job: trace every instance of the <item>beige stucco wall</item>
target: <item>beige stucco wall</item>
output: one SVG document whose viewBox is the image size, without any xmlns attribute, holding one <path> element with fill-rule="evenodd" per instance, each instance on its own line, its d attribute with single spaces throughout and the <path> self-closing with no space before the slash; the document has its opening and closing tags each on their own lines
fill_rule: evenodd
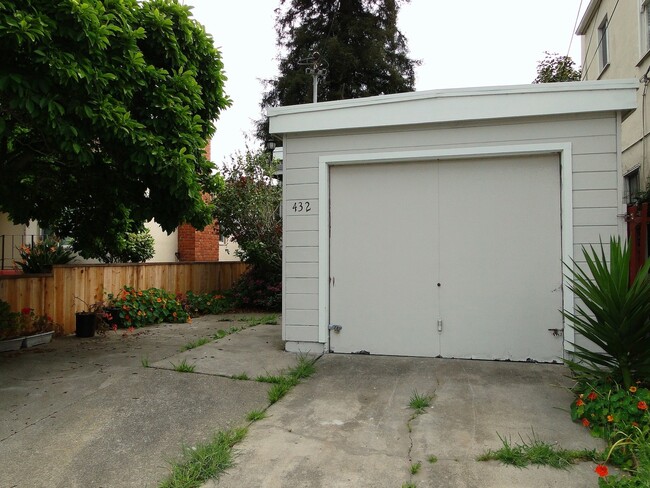
<svg viewBox="0 0 650 488">
<path fill-rule="evenodd" d="M 12 252 L 15 246 L 18 246 L 22 243 L 21 236 L 25 236 L 26 232 L 25 233 L 26 226 L 22 225 L 16 225 L 11 222 L 6 214 L 0 212 L 0 236 L 4 236 L 4 247 L 2 247 L 2 241 L 0 241 L 0 263 L 0 268 L 5 269 L 9 269 L 13 268 L 13 263 Z"/>
<path fill-rule="evenodd" d="M 650 56 L 642 23 L 641 0 L 592 0 L 583 19 L 578 33 L 582 35 L 582 54 L 583 80 L 630 79 L 641 79 L 650 67 Z M 621 136 L 623 175 L 636 167 L 640 167 L 641 189 L 644 189 L 650 173 L 650 166 L 648 162 L 650 151 L 650 143 L 647 139 L 650 125 L 650 119 L 647 112 L 650 111 L 650 103 L 644 95 L 644 83 L 640 82 L 637 97 L 637 109 L 623 120 Z M 601 70 L 598 37 L 598 29 L 605 17 L 609 19 L 608 36 L 609 65 Z M 643 124 L 645 104 L 645 134 Z"/>
<path fill-rule="evenodd" d="M 235 253 L 239 247 L 236 241 L 228 238 L 224 241 L 226 242 L 220 240 L 219 245 L 219 260 L 222 261 L 232 262 L 233 261 L 240 261 L 240 259 Z"/>
<path fill-rule="evenodd" d="M 167 234 L 154 220 L 144 225 L 150 230 L 150 231 L 155 240 L 154 249 L 154 257 L 147 262 L 177 262 L 176 254 L 178 247 L 177 232 L 175 229 L 171 234 Z"/>
</svg>

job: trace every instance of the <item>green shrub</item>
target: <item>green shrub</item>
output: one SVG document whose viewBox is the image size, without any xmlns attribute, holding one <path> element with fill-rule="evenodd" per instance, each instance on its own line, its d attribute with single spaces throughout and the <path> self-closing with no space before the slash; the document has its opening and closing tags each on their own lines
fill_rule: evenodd
<svg viewBox="0 0 650 488">
<path fill-rule="evenodd" d="M 239 279 L 228 293 L 232 302 L 233 307 L 243 309 L 247 309 L 271 311 L 281 311 L 281 276 L 274 274 L 266 274 L 252 269 L 243 275 Z"/>
<path fill-rule="evenodd" d="M 105 253 L 98 257 L 102 262 L 109 263 L 126 263 L 130 262 L 137 263 L 144 262 L 154 257 L 155 251 L 154 247 L 155 241 L 148 228 L 146 228 L 140 232 L 131 232 L 124 234 L 124 237 L 118 239 L 115 249 L 105 248 Z"/>
<path fill-rule="evenodd" d="M 626 388 L 634 385 L 634 379 L 646 380 L 650 379 L 650 287 L 648 276 L 650 260 L 643 266 L 631 284 L 629 279 L 630 251 L 628 245 L 622 245 L 619 238 L 611 238 L 610 243 L 609 265 L 601 242 L 600 253 L 591 247 L 591 252 L 582 249 L 589 271 L 581 269 L 574 261 L 574 267 L 567 266 L 569 273 L 568 278 L 570 288 L 585 306 L 576 305 L 575 314 L 564 310 L 563 315 L 571 322 L 575 330 L 603 351 L 595 351 L 574 343 L 576 361 L 566 360 L 567 364 L 579 378 L 589 381 L 602 381 L 609 377 Z"/>
<path fill-rule="evenodd" d="M 609 440 L 615 432 L 628 431 L 638 426 L 650 429 L 650 415 L 647 408 L 650 403 L 650 390 L 640 386 L 632 386 L 627 389 L 615 383 L 600 382 L 602 383 L 579 383 L 574 389 L 577 397 L 571 405 L 571 416 L 574 421 L 579 421 L 591 430 L 593 435 Z"/>
<path fill-rule="evenodd" d="M 219 314 L 227 312 L 232 308 L 231 303 L 225 296 L 217 292 L 196 294 L 189 290 L 181 300 L 181 301 L 186 311 L 193 317 L 209 314 Z"/>
<path fill-rule="evenodd" d="M 65 264 L 69 262 L 73 259 L 73 254 L 71 250 L 63 245 L 59 239 L 54 237 L 48 237 L 32 245 L 22 245 L 19 249 L 20 260 L 15 263 L 19 266 L 24 273 L 50 273 L 54 264 Z"/>
<path fill-rule="evenodd" d="M 117 295 L 109 294 L 108 299 L 112 306 L 121 309 L 119 314 L 125 327 L 138 327 L 165 322 L 181 323 L 191 321 L 189 314 L 185 310 L 180 299 L 170 292 L 160 289 L 154 288 L 138 291 L 126 285 Z"/>
</svg>

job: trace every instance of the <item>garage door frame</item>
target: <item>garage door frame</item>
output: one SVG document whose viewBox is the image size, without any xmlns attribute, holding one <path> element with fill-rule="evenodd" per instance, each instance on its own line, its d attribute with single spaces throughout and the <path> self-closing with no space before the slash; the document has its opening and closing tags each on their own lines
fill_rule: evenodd
<svg viewBox="0 0 650 488">
<path fill-rule="evenodd" d="M 560 165 L 561 219 L 561 237 L 562 259 L 566 264 L 573 261 L 573 196 L 572 173 L 572 144 L 568 142 L 558 143 L 470 147 L 436 150 L 414 150 L 410 151 L 325 155 L 319 157 L 319 199 L 321 211 L 319 215 L 319 341 L 325 344 L 326 351 L 330 349 L 329 339 L 330 267 L 330 220 L 329 203 L 330 193 L 329 170 L 331 166 L 358 164 L 402 163 L 424 161 L 439 161 L 459 159 L 538 155 L 559 155 Z M 564 335 L 564 351 L 574 352 L 572 344 L 575 340 L 574 330 L 567 321 L 563 319 Z M 573 310 L 574 296 L 563 277 L 562 282 L 563 309 Z"/>
</svg>

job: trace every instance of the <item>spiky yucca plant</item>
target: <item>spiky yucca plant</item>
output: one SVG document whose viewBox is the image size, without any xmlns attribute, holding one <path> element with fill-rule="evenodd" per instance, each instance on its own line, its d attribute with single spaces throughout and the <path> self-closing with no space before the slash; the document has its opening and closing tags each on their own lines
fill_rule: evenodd
<svg viewBox="0 0 650 488">
<path fill-rule="evenodd" d="M 570 288 L 583 304 L 577 303 L 574 312 L 563 310 L 563 315 L 570 321 L 577 332 L 603 350 L 594 351 L 573 342 L 575 361 L 569 360 L 565 362 L 577 376 L 589 379 L 604 379 L 608 377 L 628 388 L 637 380 L 647 381 L 650 377 L 650 280 L 648 276 L 650 265 L 649 259 L 630 284 L 630 251 L 628 244 L 621 244 L 620 238 L 611 237 L 609 264 L 601 241 L 599 252 L 590 245 L 590 251 L 582 247 L 589 273 L 574 262 L 573 267 L 565 264 Z"/>
</svg>

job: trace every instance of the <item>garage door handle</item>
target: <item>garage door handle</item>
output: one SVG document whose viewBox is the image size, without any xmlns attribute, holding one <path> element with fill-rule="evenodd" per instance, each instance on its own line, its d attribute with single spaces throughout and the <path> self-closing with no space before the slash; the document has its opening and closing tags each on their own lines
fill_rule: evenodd
<svg viewBox="0 0 650 488">
<path fill-rule="evenodd" d="M 439 287 L 441 287 L 441 283 L 438 282 L 437 285 Z"/>
</svg>

